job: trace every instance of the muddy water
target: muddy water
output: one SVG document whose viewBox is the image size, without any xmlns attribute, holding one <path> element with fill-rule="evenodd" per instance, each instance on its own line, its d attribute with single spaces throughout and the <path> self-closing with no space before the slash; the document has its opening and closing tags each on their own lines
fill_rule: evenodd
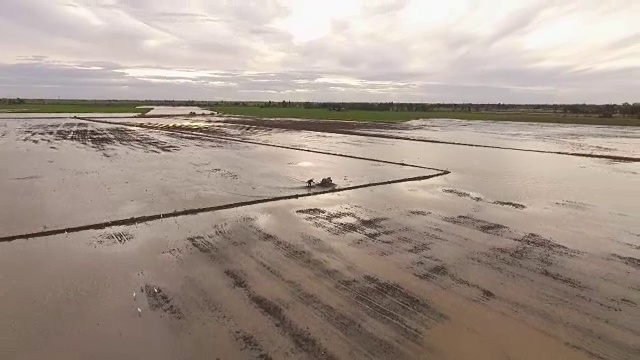
<svg viewBox="0 0 640 360">
<path fill-rule="evenodd" d="M 425 139 L 508 147 L 549 151 L 560 151 L 603 154 L 613 154 L 625 156 L 640 156 L 640 127 L 579 125 L 503 122 L 451 120 L 434 120 L 416 120 L 397 125 L 395 129 L 386 132 L 390 133 Z"/>
<path fill-rule="evenodd" d="M 78 233 L 0 243 L 1 321 L 0 335 L 9 358 L 173 358 L 350 359 L 354 358 L 445 359 L 635 359 L 640 351 L 640 283 L 640 234 L 637 199 L 638 164 L 575 157 L 422 143 L 366 137 L 206 123 L 186 125 L 176 118 L 172 127 L 143 128 L 87 123 L 87 137 L 49 129 L 44 122 L 33 129 L 0 124 L 0 165 L 25 179 L 36 168 L 63 180 L 28 186 L 28 178 L 5 192 L 7 181 L 1 186 L 3 198 L 22 189 L 34 212 L 37 204 L 50 210 L 33 218 L 51 219 L 56 211 L 63 211 L 56 221 L 79 222 L 91 208 L 78 194 L 91 198 L 90 184 L 97 179 L 120 190 L 102 194 L 95 215 L 130 198 L 145 205 L 126 214 L 140 215 L 152 209 L 136 187 L 127 192 L 126 177 L 152 187 L 166 208 L 173 203 L 188 206 L 220 201 L 222 193 L 187 201 L 172 199 L 169 187 L 185 186 L 191 195 L 210 182 L 233 187 L 238 194 L 256 194 L 254 177 L 266 178 L 268 195 L 289 191 L 278 187 L 287 177 L 273 174 L 273 168 L 287 169 L 286 176 L 301 177 L 320 163 L 323 172 L 352 174 L 348 178 L 383 179 L 415 171 L 401 166 L 263 146 L 258 142 L 448 169 L 452 174 L 429 180 L 356 190 Z M 41 165 L 53 155 L 54 164 L 68 157 L 68 168 L 99 164 L 97 177 L 90 181 L 83 177 L 55 188 L 70 205 L 50 204 L 44 192 L 29 196 L 41 186 L 48 190 L 77 176 Z M 238 179 L 200 177 L 192 158 L 214 162 L 241 175 Z M 22 222 L 26 214 L 1 213 L 2 225 Z M 59 149 L 36 148 L 43 143 Z M 219 138 L 206 140 L 207 133 Z M 7 164 L 6 159 L 23 159 Z"/>
<path fill-rule="evenodd" d="M 216 116 L 212 121 L 223 122 L 229 125 L 258 126 L 272 129 L 285 130 L 309 131 L 351 135 L 358 134 L 379 138 L 402 139 L 411 139 L 417 142 L 452 144 L 482 148 L 495 148 L 543 153 L 559 153 L 638 162 L 637 149 L 640 144 L 640 130 L 636 127 L 604 126 L 591 126 L 477 121 L 443 120 L 419 120 L 402 123 L 369 123 L 342 121 L 322 121 L 286 119 L 282 120 Z"/>
<path fill-rule="evenodd" d="M 547 194 L 551 197 L 567 194 L 574 200 L 578 197 L 595 197 L 597 201 L 606 203 L 608 208 L 620 206 L 630 211 L 633 201 L 622 201 L 621 197 L 634 190 L 631 184 L 640 173 L 640 166 L 636 163 L 619 162 L 549 154 L 543 154 L 439 144 L 431 144 L 408 141 L 380 139 L 357 136 L 333 134 L 320 136 L 311 132 L 286 132 L 275 130 L 271 132 L 252 130 L 243 133 L 264 141 L 275 141 L 279 143 L 322 148 L 329 146 L 339 152 L 344 151 L 356 154 L 371 154 L 379 158 L 392 158 L 398 161 L 426 163 L 439 168 L 450 169 L 455 173 L 447 179 L 458 177 L 478 190 L 493 192 L 489 195 L 511 197 L 515 200 L 534 200 L 542 194 Z M 575 186 L 579 179 L 580 186 Z M 232 129 L 232 133 L 238 130 Z"/>
<path fill-rule="evenodd" d="M 596 238 L 599 244 L 591 244 L 601 248 L 602 237 L 609 243 L 621 238 L 636 241 L 629 233 L 636 234 L 640 231 L 638 217 L 640 210 L 635 199 L 640 197 L 640 189 L 636 186 L 640 173 L 640 164 L 598 160 L 550 154 L 542 154 L 435 144 L 418 143 L 409 141 L 377 139 L 356 136 L 336 135 L 320 137 L 313 133 L 294 134 L 285 132 L 278 134 L 277 141 L 284 144 L 320 148 L 330 147 L 335 151 L 369 155 L 382 159 L 393 159 L 410 163 L 427 164 L 452 171 L 447 177 L 414 186 L 418 193 L 423 187 L 440 189 L 439 197 L 469 201 L 478 205 L 478 211 L 503 210 L 504 206 L 496 206 L 495 202 L 505 202 L 509 208 L 525 206 L 525 213 L 535 213 L 548 219 L 546 226 L 559 230 L 568 229 L 585 235 L 596 229 L 600 236 L 589 236 L 579 241 L 593 243 L 589 239 Z M 251 135 L 256 138 L 273 141 L 273 135 Z M 573 222 L 565 226 L 567 219 Z M 590 223 L 586 229 L 584 223 Z"/>
<path fill-rule="evenodd" d="M 209 139 L 193 138 L 186 135 L 91 123 L 73 119 L 63 120 L 31 120 L 27 122 L 6 122 L 0 144 L 3 170 L 0 175 L 0 186 L 3 190 L 3 206 L 0 210 L 0 236 L 6 236 L 107 221 L 128 218 L 133 216 L 155 214 L 293 194 L 304 194 L 325 190 L 321 188 L 307 188 L 305 182 L 313 177 L 319 182 L 323 177 L 332 176 L 341 188 L 369 183 L 438 173 L 434 171 L 304 152 L 262 147 L 249 144 Z"/>
</svg>

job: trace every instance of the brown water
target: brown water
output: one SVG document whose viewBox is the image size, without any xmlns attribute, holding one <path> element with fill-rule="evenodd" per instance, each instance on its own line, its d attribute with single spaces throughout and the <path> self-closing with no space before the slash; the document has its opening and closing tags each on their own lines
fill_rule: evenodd
<svg viewBox="0 0 640 360">
<path fill-rule="evenodd" d="M 640 128 L 623 126 L 602 126 L 567 124 L 557 124 L 479 121 L 447 120 L 420 120 L 410 121 L 399 125 L 392 132 L 419 138 L 487 145 L 551 151 L 560 151 L 618 155 L 639 157 L 640 153 Z"/>
<path fill-rule="evenodd" d="M 292 358 L 569 359 L 574 358 L 635 359 L 640 350 L 640 282 L 639 164 L 578 157 L 237 125 L 175 118 L 135 128 L 74 120 L 0 121 L 0 189 L 11 210 L 0 210 L 0 237 L 41 230 L 43 226 L 80 226 L 95 221 L 189 208 L 311 191 L 299 185 L 305 178 L 331 176 L 340 187 L 438 172 L 341 156 L 355 156 L 451 170 L 448 175 L 423 181 L 403 183 L 164 219 L 146 223 L 0 243 L 0 320 L 3 324 L 0 334 L 8 358 L 195 358 Z M 616 153 L 631 154 L 617 139 L 601 140 Z M 550 141 L 563 151 L 570 149 L 547 134 L 544 140 L 533 140 L 540 148 Z M 258 143 L 317 150 L 335 155 L 264 146 Z M 461 136 L 441 129 L 441 138 Z"/>
</svg>

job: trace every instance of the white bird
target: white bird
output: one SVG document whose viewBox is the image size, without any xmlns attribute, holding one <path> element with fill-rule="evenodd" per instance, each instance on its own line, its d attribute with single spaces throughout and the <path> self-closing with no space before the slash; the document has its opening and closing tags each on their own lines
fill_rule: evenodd
<svg viewBox="0 0 640 360">
<path fill-rule="evenodd" d="M 138 306 L 137 311 L 139 316 L 141 316 L 142 311 L 141 310 Z"/>
<path fill-rule="evenodd" d="M 134 302 L 136 299 L 136 293 L 134 290 L 133 295 Z"/>
<path fill-rule="evenodd" d="M 155 286 L 154 289 L 155 293 L 158 293 L 158 290 Z"/>
</svg>

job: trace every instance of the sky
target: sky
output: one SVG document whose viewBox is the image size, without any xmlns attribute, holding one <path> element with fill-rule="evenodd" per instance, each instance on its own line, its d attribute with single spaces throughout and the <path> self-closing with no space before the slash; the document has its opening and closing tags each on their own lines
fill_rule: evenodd
<svg viewBox="0 0 640 360">
<path fill-rule="evenodd" d="M 39 0 L 0 0 L 0 97 L 106 99 L 353 101 L 520 103 L 615 103 L 640 101 L 640 0 L 437 0 Z"/>
</svg>

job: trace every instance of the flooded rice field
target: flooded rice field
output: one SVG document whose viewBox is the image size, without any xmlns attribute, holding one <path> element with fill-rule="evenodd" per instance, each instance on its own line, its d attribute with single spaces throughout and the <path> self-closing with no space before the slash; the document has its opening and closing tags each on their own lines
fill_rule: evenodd
<svg viewBox="0 0 640 360">
<path fill-rule="evenodd" d="M 117 358 L 204 359 L 637 359 L 640 352 L 640 227 L 638 129 L 448 121 L 416 121 L 392 126 L 332 122 L 177 116 L 173 118 L 83 118 L 0 120 L 0 235 L 1 347 L 9 359 Z M 334 188 L 306 187 L 306 179 L 332 176 Z"/>
<path fill-rule="evenodd" d="M 445 141 L 461 143 L 470 143 L 483 145 L 535 150 L 628 156 L 640 157 L 640 131 L 621 126 L 603 126 L 563 124 L 523 123 L 496 121 L 432 120 L 417 120 L 403 123 L 394 133 L 404 136 L 420 139 Z"/>
</svg>

